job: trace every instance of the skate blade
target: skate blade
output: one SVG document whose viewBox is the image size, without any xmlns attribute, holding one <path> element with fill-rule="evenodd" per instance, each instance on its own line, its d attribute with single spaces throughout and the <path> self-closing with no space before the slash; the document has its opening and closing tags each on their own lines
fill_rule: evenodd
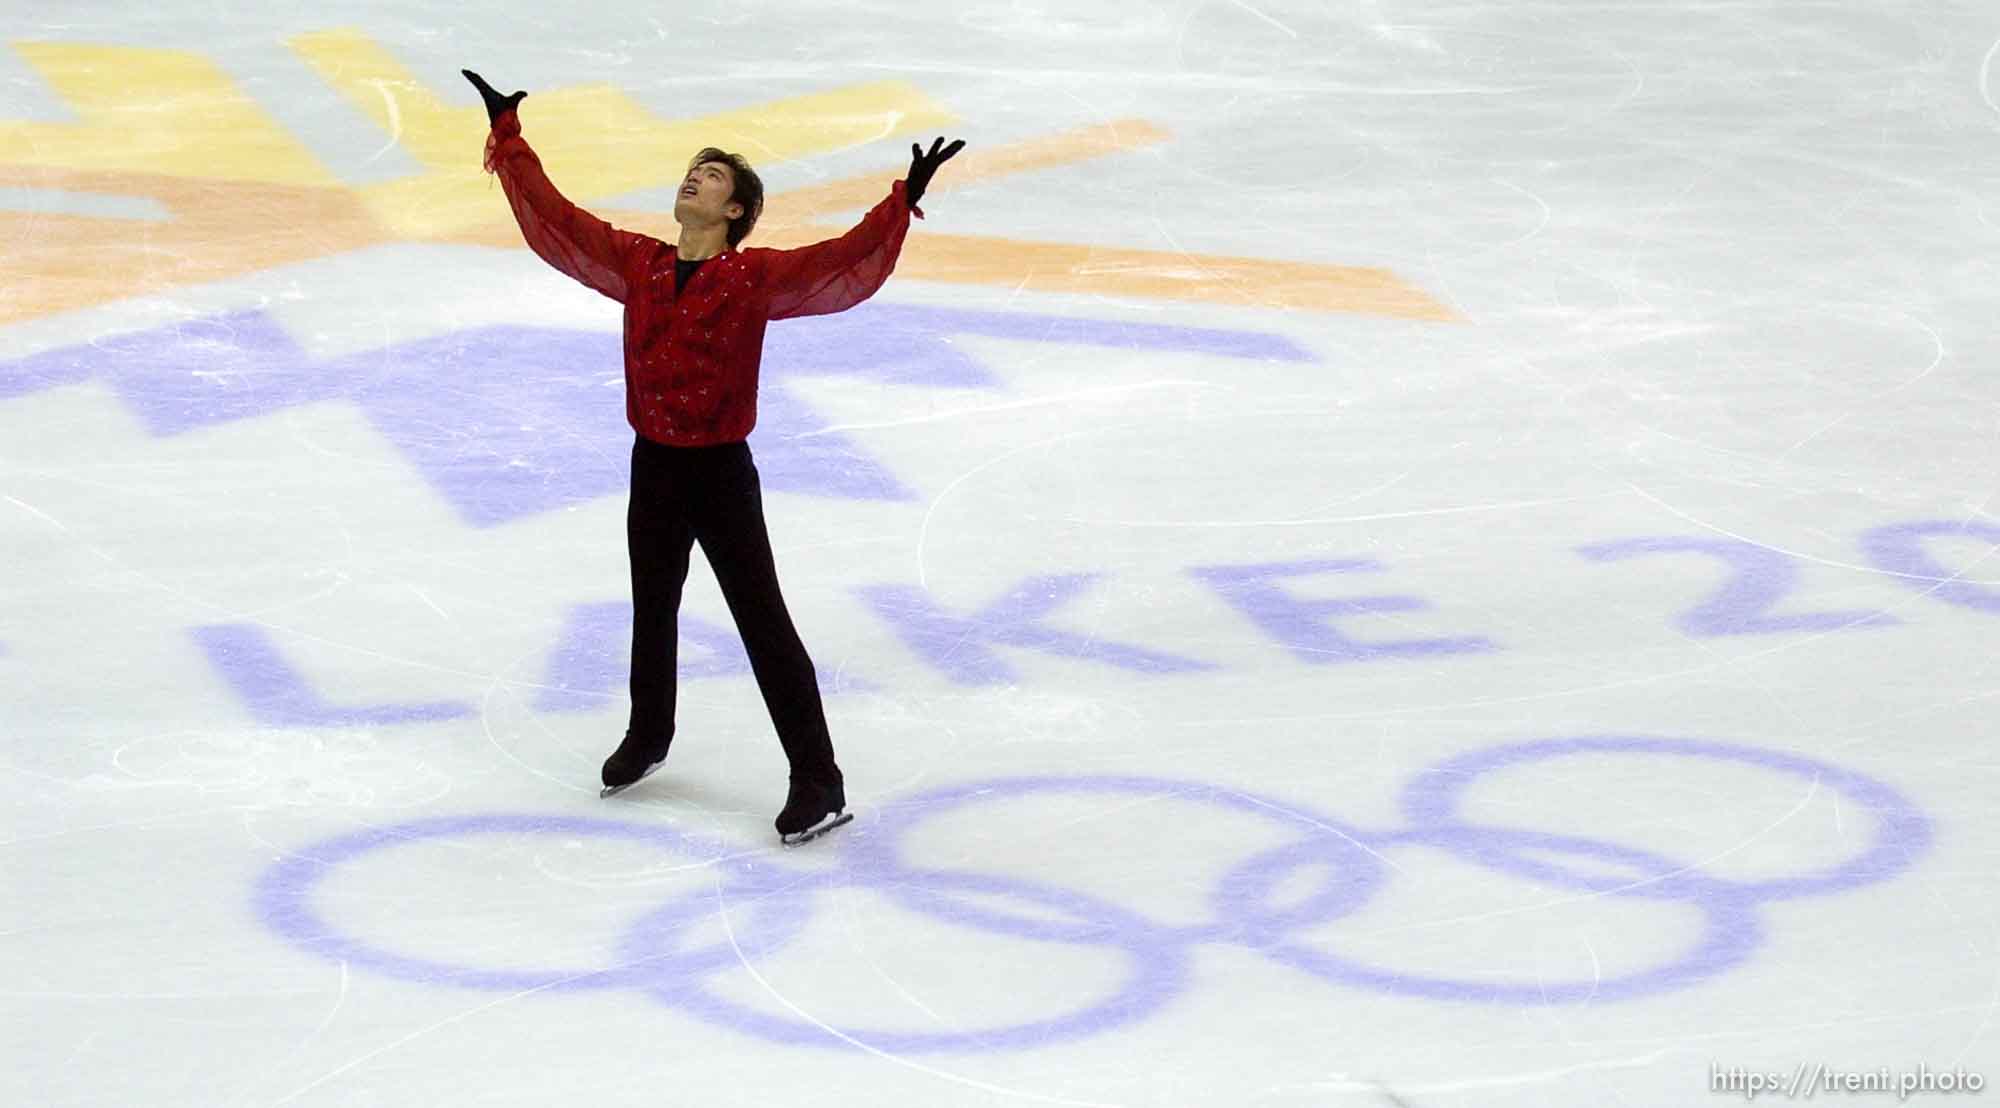
<svg viewBox="0 0 2000 1108">
<path fill-rule="evenodd" d="M 851 822 L 854 818 L 853 814 L 844 812 L 835 816 L 829 821 L 799 833 L 782 837 L 783 844 L 788 847 L 802 845 Z"/>
<path fill-rule="evenodd" d="M 649 777 L 663 765 L 664 758 L 652 764 L 633 781 L 622 785 L 603 787 L 600 792 L 600 798 L 607 798 L 615 796 L 631 788 Z"/>
</svg>

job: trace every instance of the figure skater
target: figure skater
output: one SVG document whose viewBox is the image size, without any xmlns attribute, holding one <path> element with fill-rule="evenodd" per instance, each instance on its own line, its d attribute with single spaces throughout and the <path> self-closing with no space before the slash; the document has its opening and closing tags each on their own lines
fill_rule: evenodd
<svg viewBox="0 0 2000 1108">
<path fill-rule="evenodd" d="M 678 612 L 693 543 L 700 543 L 731 613 L 789 764 L 789 794 L 774 823 L 785 844 L 803 842 L 850 821 L 813 667 L 782 598 L 763 512 L 759 480 L 746 439 L 754 424 L 762 343 L 767 321 L 843 311 L 872 296 L 891 274 L 920 199 L 937 168 L 965 145 L 938 138 L 927 152 L 913 144 L 910 172 L 851 230 L 840 237 L 797 249 L 739 248 L 761 214 L 764 186 L 744 157 L 709 147 L 693 156 L 676 197 L 677 244 L 614 228 L 567 201 L 552 184 L 522 134 L 517 109 L 525 91 L 502 97 L 477 74 L 462 70 L 485 100 L 491 123 L 483 167 L 498 176 L 528 246 L 556 269 L 624 305 L 625 398 L 628 420 L 635 432 L 626 530 L 634 608 L 628 729 L 601 769 L 604 796 L 616 794 L 654 771 L 665 760 L 674 734 Z"/>
</svg>

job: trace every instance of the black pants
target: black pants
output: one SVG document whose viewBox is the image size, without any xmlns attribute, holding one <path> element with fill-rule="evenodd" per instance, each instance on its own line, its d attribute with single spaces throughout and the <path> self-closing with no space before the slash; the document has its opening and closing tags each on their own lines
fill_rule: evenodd
<svg viewBox="0 0 2000 1108">
<path fill-rule="evenodd" d="M 691 448 L 663 446 L 641 437 L 634 443 L 627 525 L 634 609 L 630 686 L 632 735 L 653 738 L 663 751 L 674 734 L 678 639 L 677 620 L 692 544 L 700 542 L 742 639 L 756 679 L 795 778 L 826 782 L 840 781 L 813 666 L 782 599 L 762 508 L 760 483 L 747 443 Z"/>
</svg>

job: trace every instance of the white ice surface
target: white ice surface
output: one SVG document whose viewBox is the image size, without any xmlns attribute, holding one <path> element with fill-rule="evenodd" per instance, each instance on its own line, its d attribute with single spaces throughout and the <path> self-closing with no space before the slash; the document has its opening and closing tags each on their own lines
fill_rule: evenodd
<svg viewBox="0 0 2000 1108">
<path fill-rule="evenodd" d="M 956 185 L 948 165 L 912 231 L 1389 269 L 1458 313 L 1452 323 L 891 280 L 882 305 L 1227 330 L 1290 340 L 1304 361 L 955 333 L 948 344 L 992 376 L 975 389 L 849 373 L 787 377 L 790 394 L 912 495 L 883 501 L 775 490 L 765 500 L 788 600 L 820 672 L 857 822 L 804 850 L 776 844 L 785 763 L 748 674 L 689 675 L 669 764 L 624 797 L 597 799 L 596 768 L 625 722 L 616 675 L 550 710 L 551 665 L 575 609 L 627 598 L 619 492 L 474 526 L 357 404 L 340 395 L 161 436 L 101 377 L 0 397 L 0 1104 L 31 1106 L 839 1105 L 1678 1106 L 1728 1102 L 1715 1070 L 1963 1071 L 2000 1083 L 2000 818 L 1994 815 L 2000 652 L 2000 8 L 1980 2 L 1616 3 L 1337 0 L 679 4 L 647 8 L 330 3 L 305 18 L 166 1 L 9 9 L 9 39 L 168 45 L 211 56 L 351 184 L 389 180 L 414 164 L 280 46 L 297 31 L 357 27 L 459 106 L 465 65 L 512 89 L 609 82 L 667 118 L 892 77 L 915 82 L 963 121 L 951 132 L 993 146 L 1119 118 L 1153 120 L 1169 142 L 1068 167 Z M 21 358 L 260 308 L 312 359 L 336 359 L 504 322 L 616 336 L 617 308 L 514 251 L 416 244 L 377 247 L 0 327 L 0 383 Z M 949 661 L 915 650 L 866 590 L 895 586 L 966 618 L 1029 579 L 1096 574 L 1034 626 L 1208 663 L 1164 674 L 971 636 Z M 198 646 L 198 628 L 249 628 L 328 705 L 456 704 L 451 719 L 312 725 L 258 716 Z M 1329 626 L 1365 642 L 1479 638 L 1487 649 L 1345 660 L 1277 639 L 1196 568 L 1369 559 L 1379 568 L 1278 577 L 1302 637 Z M 1408 784 L 1451 757 L 1578 736 L 1626 736 L 1628 749 L 1531 760 L 1466 784 L 1459 845 L 1389 840 Z M 325 868 L 308 903 L 346 942 L 490 975 L 458 978 L 286 934 L 258 890 L 356 832 L 417 836 Z M 1307 851 L 1264 892 L 1275 905 L 1365 873 L 1380 881 L 1346 913 L 1256 937 L 1230 873 L 1281 847 Z M 1842 773 L 1895 790 L 1929 838 L 1843 887 L 1762 899 L 1743 891 L 1863 858 L 1885 825 Z M 1729 634 L 1685 619 L 1734 581 L 1782 591 L 1766 616 L 1876 615 Z M 774 189 L 904 164 L 895 140 L 769 168 Z M 60 120 L 65 110 L 28 66 L 0 50 L 0 118 Z M 1179 967 L 1147 1005 L 1102 1028 L 1055 1023 L 1119 994 L 1140 962 Z M 1863 535 L 1922 521 L 1960 527 L 1922 544 L 1945 581 L 1884 561 Z M 150 207 L 6 188 L 0 206 L 147 221 Z M 782 1043 L 691 1004 L 694 987 L 819 1041 Z M 602 434 L 555 426 L 576 460 L 624 465 L 616 418 Z M 1411 610 L 1315 618 L 1311 605 L 1369 595 L 1422 598 Z M 985 782 L 995 794 L 915 821 L 912 797 Z M 1375 968 L 1332 981 L 1272 954 L 1278 945 Z M 1685 549 L 1582 552 L 1640 538 L 1730 543 L 1736 562 Z M 727 629 L 714 581 L 697 562 L 686 612 Z M 1741 956 L 1698 974 L 1676 970 L 1719 927 Z M 420 837 L 425 823 L 479 815 L 514 829 Z M 949 668 L 985 650 L 1012 676 L 972 685 Z M 563 367 L 621 406 L 614 362 Z M 1660 740 L 1766 752 L 1766 762 L 1673 754 Z M 908 825 L 903 873 L 860 853 Z M 699 972 L 649 966 L 692 947 L 717 952 Z M 1575 987 L 1653 973 L 1658 983 L 1603 997 Z M 1520 864 L 1596 876 L 1537 881 Z M 760 459 L 797 445 L 759 434 Z"/>
</svg>

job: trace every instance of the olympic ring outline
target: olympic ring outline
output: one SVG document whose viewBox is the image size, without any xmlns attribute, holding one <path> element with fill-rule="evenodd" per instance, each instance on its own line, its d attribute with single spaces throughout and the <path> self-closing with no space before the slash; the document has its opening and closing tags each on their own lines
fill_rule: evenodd
<svg viewBox="0 0 2000 1108">
<path fill-rule="evenodd" d="M 1931 823 L 1913 804 L 1890 787 L 1864 775 L 1811 758 L 1744 745 L 1699 740 L 1645 736 L 1589 735 L 1489 747 L 1457 755 L 1421 773 L 1404 789 L 1402 811 L 1415 823 L 1456 823 L 1456 801 L 1462 788 L 1453 782 L 1473 779 L 1488 771 L 1537 760 L 1580 753 L 1649 753 L 1732 761 L 1807 777 L 1845 794 L 1862 809 L 1877 813 L 1875 841 L 1866 852 L 1827 872 L 1794 879 L 1741 883 L 1744 890 L 1761 899 L 1786 899 L 1851 889 L 1904 869 L 1931 844 Z M 1530 867 L 1525 867 L 1516 875 L 1531 876 Z"/>
<path fill-rule="evenodd" d="M 1699 983 L 1749 960 L 1765 937 L 1757 909 L 1762 902 L 1845 891 L 1892 877 L 1914 864 L 1932 842 L 1931 820 L 1898 792 L 1875 779 L 1811 758 L 1729 743 L 1645 736 L 1589 735 L 1494 746 L 1459 754 L 1417 773 L 1404 788 L 1399 804 L 1410 827 L 1366 831 L 1289 802 L 1196 782 L 1150 777 L 1016 777 L 950 785 L 888 803 L 879 820 L 841 840 L 841 868 L 806 876 L 673 829 L 582 817 L 461 816 L 418 821 L 339 836 L 269 868 L 257 884 L 258 913 L 274 931 L 316 954 L 420 982 L 505 990 L 634 988 L 706 1022 L 786 1045 L 849 1046 L 858 1043 L 898 1053 L 1029 1048 L 1133 1024 L 1170 1003 L 1187 984 L 1192 949 L 1202 944 L 1240 945 L 1328 983 L 1422 998 L 1532 1004 L 1580 1003 L 1629 999 Z M 318 883 L 345 863 L 393 845 L 480 833 L 568 834 L 652 843 L 718 867 L 717 885 L 669 900 L 628 927 L 610 968 L 542 972 L 485 970 L 399 954 L 338 933 L 307 903 Z M 923 1031 L 840 1028 L 758 1009 L 719 995 L 702 981 L 711 972 L 782 948 L 803 932 L 811 898 L 840 886 L 870 889 L 933 919 L 1031 941 L 1111 947 L 1125 953 L 1130 967 L 1121 990 L 1061 1015 L 983 1029 Z M 1791 773 L 1830 786 L 1876 817 L 1869 848 L 1835 867 L 1796 878 L 1742 881 L 1714 877 L 1649 851 L 1574 836 L 1466 823 L 1458 815 L 1465 789 L 1485 774 L 1558 757 L 1589 753 L 1647 754 L 1705 758 Z M 1433 847 L 1505 875 L 1600 896 L 1690 903 L 1707 919 L 1703 934 L 1678 960 L 1613 977 L 1573 982 L 1466 980 L 1382 968 L 1287 939 L 1288 932 L 1341 918 L 1366 903 L 1385 882 L 1382 852 L 1411 845 Z M 922 821 L 968 804 L 1049 792 L 1151 794 L 1236 809 L 1295 828 L 1302 837 L 1255 854 L 1221 874 L 1209 898 L 1215 921 L 1190 927 L 1165 925 L 1083 893 L 1018 878 L 920 868 L 905 863 L 899 844 Z M 706 912 L 749 901 L 749 915 L 732 923 L 728 943 L 683 951 L 680 936 Z M 1327 874 L 1302 899 L 1277 907 L 1269 901 L 1282 880 L 1303 865 L 1324 865 Z M 1637 880 L 1551 864 L 1549 853 L 1613 863 L 1637 872 Z M 1018 915 L 961 897 L 1008 897 L 1068 916 Z"/>
</svg>

